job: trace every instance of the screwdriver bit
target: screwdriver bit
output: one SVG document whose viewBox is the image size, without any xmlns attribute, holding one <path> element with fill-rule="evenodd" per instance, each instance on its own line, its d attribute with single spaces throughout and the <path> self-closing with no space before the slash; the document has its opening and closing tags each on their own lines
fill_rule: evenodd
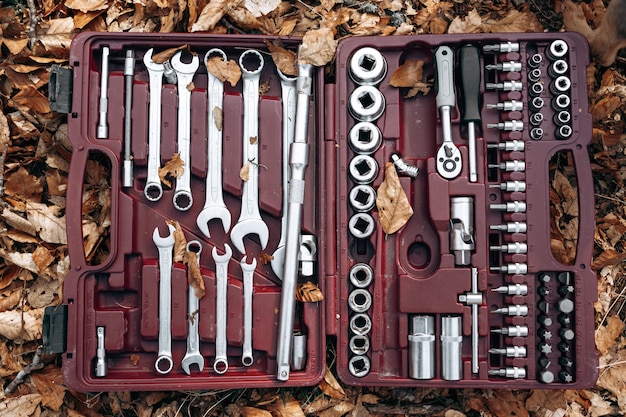
<svg viewBox="0 0 626 417">
<path fill-rule="evenodd" d="M 566 356 L 561 356 L 559 359 L 559 364 L 564 367 L 572 367 L 573 365 L 573 363 L 572 359 L 571 359 Z"/>
<path fill-rule="evenodd" d="M 490 204 L 490 209 L 495 210 L 510 212 L 526 212 L 526 203 L 522 201 L 513 201 L 511 202 L 507 202 L 503 204 Z"/>
<path fill-rule="evenodd" d="M 490 312 L 511 316 L 528 316 L 528 305 L 511 305 L 509 306 L 503 307 L 496 309 Z"/>
<path fill-rule="evenodd" d="M 526 284 L 508 284 L 492 289 L 493 292 L 509 295 L 527 295 L 528 291 L 528 288 Z"/>
<path fill-rule="evenodd" d="M 504 191 L 509 192 L 522 192 L 526 191 L 526 183 L 523 181 L 514 180 L 516 181 L 508 181 L 498 184 L 494 184 L 489 186 L 489 188 L 498 188 Z M 520 141 L 522 144 L 524 142 Z M 508 143 L 510 142 L 505 142 Z"/>
<path fill-rule="evenodd" d="M 573 312 L 574 308 L 574 304 L 572 300 L 568 299 L 560 299 L 558 303 L 558 310 L 562 313 L 568 314 Z"/>
<path fill-rule="evenodd" d="M 555 377 L 553 372 L 548 370 L 544 370 L 539 373 L 539 375 L 538 380 L 543 383 L 549 384 L 553 382 L 554 382 Z"/>
<path fill-rule="evenodd" d="M 518 81 L 505 81 L 501 83 L 486 83 L 485 85 L 487 90 L 515 91 L 522 91 L 523 87 L 522 82 Z"/>
<path fill-rule="evenodd" d="M 528 336 L 528 330 L 529 332 L 528 326 L 524 325 L 516 325 L 514 326 L 509 326 L 498 328 L 491 329 L 492 333 L 502 334 L 511 337 L 524 337 Z"/>
<path fill-rule="evenodd" d="M 559 371 L 559 377 L 562 381 L 566 383 L 570 383 L 573 382 L 573 377 L 570 373 L 565 371 L 561 371 L 560 373 Z"/>
<path fill-rule="evenodd" d="M 523 263 L 510 263 L 505 265 L 499 266 L 494 266 L 489 268 L 493 272 L 503 272 L 509 274 L 527 274 L 528 271 L 527 264 Z"/>
<path fill-rule="evenodd" d="M 488 371 L 488 374 L 492 376 L 499 376 L 509 378 L 513 378 L 517 379 L 526 377 L 526 369 L 519 367 L 505 367 L 507 368 L 493 369 Z"/>
<path fill-rule="evenodd" d="M 490 251 L 499 251 L 504 253 L 515 254 L 523 254 L 527 253 L 527 244 L 522 242 L 512 242 L 514 243 L 509 243 L 501 245 L 494 245 L 490 246 Z"/>
<path fill-rule="evenodd" d="M 522 131 L 524 127 L 523 121 L 519 120 L 511 120 L 507 121 L 498 123 L 488 123 L 486 128 L 496 128 L 500 130 L 509 131 Z"/>
<path fill-rule="evenodd" d="M 552 353 L 552 345 L 546 342 L 540 342 L 538 345 L 538 350 L 542 353 L 547 355 L 548 354 Z"/>
<path fill-rule="evenodd" d="M 502 42 L 504 43 L 485 45 L 483 46 L 483 50 L 487 52 L 501 52 L 505 53 L 512 52 L 519 52 L 520 47 L 519 43 L 515 42 Z"/>
<path fill-rule="evenodd" d="M 505 161 L 498 164 L 489 164 L 488 167 L 491 168 L 499 168 L 502 170 L 509 172 L 521 172 L 525 171 L 525 162 L 520 160 L 511 160 L 509 161 Z"/>
<path fill-rule="evenodd" d="M 559 334 L 562 339 L 566 341 L 570 341 L 574 340 L 575 336 L 575 334 L 574 330 L 570 329 L 563 328 L 559 330 Z"/>
<path fill-rule="evenodd" d="M 543 340 L 548 341 L 546 340 L 551 340 L 552 336 L 552 334 L 549 330 L 545 329 L 539 329 L 537 332 L 537 333 Z"/>
<path fill-rule="evenodd" d="M 522 357 L 526 357 L 527 353 L 525 346 L 511 346 L 504 348 L 493 348 L 488 351 L 490 354 L 494 354 L 501 355 L 508 357 L 516 357 L 514 358 Z"/>
<path fill-rule="evenodd" d="M 506 72 L 521 72 L 522 68 L 521 62 L 511 61 L 507 61 L 509 62 L 504 62 L 495 64 L 491 64 L 484 66 L 488 70 L 496 70 Z"/>
<path fill-rule="evenodd" d="M 537 320 L 539 324 L 546 327 L 550 327 L 553 323 L 553 321 L 550 317 L 543 314 L 540 314 Z"/>
<path fill-rule="evenodd" d="M 504 111 L 508 112 L 513 111 L 522 111 L 524 106 L 522 101 L 512 100 L 508 101 L 499 102 L 494 104 L 488 104 L 485 106 L 489 109 L 495 109 L 500 111 Z"/>
<path fill-rule="evenodd" d="M 490 230 L 494 230 L 509 233 L 526 233 L 527 229 L 527 225 L 523 222 L 510 222 L 510 223 L 495 225 L 489 225 Z"/>
<path fill-rule="evenodd" d="M 491 143 L 487 144 L 487 149 L 498 149 L 507 152 L 523 151 L 525 148 L 525 142 L 520 140 L 513 140 L 509 141 L 495 143 Z"/>
</svg>

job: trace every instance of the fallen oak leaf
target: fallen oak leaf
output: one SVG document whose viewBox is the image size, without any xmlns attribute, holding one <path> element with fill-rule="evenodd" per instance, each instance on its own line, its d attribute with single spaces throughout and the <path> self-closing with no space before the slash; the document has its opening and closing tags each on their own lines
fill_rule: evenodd
<svg viewBox="0 0 626 417">
<path fill-rule="evenodd" d="M 224 82 L 228 81 L 233 87 L 238 83 L 242 75 L 240 66 L 233 60 L 224 61 L 223 57 L 218 55 L 219 56 L 212 56 L 206 61 L 207 71 L 216 77 L 221 81 Z"/>
<path fill-rule="evenodd" d="M 420 92 L 425 95 L 429 93 L 433 83 L 428 83 L 423 81 L 423 71 L 424 61 L 411 59 L 406 61 L 394 71 L 390 80 L 390 85 L 394 87 L 409 87 L 410 89 L 406 97 L 407 98 L 413 97 Z"/>
<path fill-rule="evenodd" d="M 319 28 L 321 29 L 311 30 L 306 33 L 302 39 L 302 44 L 299 51 L 298 57 L 299 61 L 316 66 L 324 66 L 334 58 L 337 46 L 337 42 L 334 38 L 334 33 L 332 29 L 328 28 Z"/>
<path fill-rule="evenodd" d="M 153 55 L 151 58 L 154 63 L 164 63 L 168 61 L 175 53 L 182 50 L 186 50 L 191 53 L 189 49 L 189 45 L 185 44 L 174 48 L 170 48 Z"/>
<path fill-rule="evenodd" d="M 296 63 L 297 57 L 296 52 L 288 50 L 283 47 L 279 38 L 273 42 L 265 40 L 265 42 L 271 54 L 273 61 L 282 74 L 289 76 L 297 76 L 298 74 Z"/>
<path fill-rule="evenodd" d="M 179 222 L 174 220 L 167 220 L 166 223 L 174 227 L 176 229 L 173 233 L 174 238 L 173 259 L 174 262 L 184 262 L 184 258 L 187 251 L 187 241 L 183 232 L 181 226 Z"/>
<path fill-rule="evenodd" d="M 384 232 L 388 235 L 394 233 L 404 226 L 408 220 L 413 214 L 413 210 L 401 184 L 393 163 L 389 162 L 386 165 L 385 176 L 383 181 L 377 191 L 376 203 L 379 215 L 379 220 Z"/>
<path fill-rule="evenodd" d="M 304 302 L 318 302 L 323 301 L 324 297 L 319 287 L 310 281 L 307 281 L 306 283 L 298 285 L 295 297 L 297 301 Z"/>
<path fill-rule="evenodd" d="M 183 261 L 187 267 L 187 277 L 188 283 L 194 290 L 196 297 L 200 300 L 205 294 L 205 287 L 201 272 L 199 265 L 199 255 L 197 252 L 186 250 L 186 251 L 183 257 Z"/>
<path fill-rule="evenodd" d="M 172 157 L 163 167 L 159 168 L 159 177 L 162 183 L 171 188 L 171 182 L 168 177 L 176 178 L 180 178 L 182 176 L 184 169 L 184 162 L 180 157 L 180 153 L 175 153 Z"/>
</svg>

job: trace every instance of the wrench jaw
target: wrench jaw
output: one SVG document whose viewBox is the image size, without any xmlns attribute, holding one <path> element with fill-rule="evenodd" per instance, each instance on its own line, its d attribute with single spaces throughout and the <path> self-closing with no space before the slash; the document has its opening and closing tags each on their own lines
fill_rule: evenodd
<svg viewBox="0 0 626 417">
<path fill-rule="evenodd" d="M 262 249 L 265 249 L 268 243 L 269 237 L 269 227 L 260 219 L 249 218 L 247 219 L 240 219 L 233 227 L 230 233 L 230 238 L 232 243 L 239 252 L 243 254 L 245 253 L 244 237 L 252 234 L 257 235 Z"/>
<path fill-rule="evenodd" d="M 209 225 L 210 220 L 219 219 L 223 227 L 224 233 L 228 233 L 230 229 L 231 221 L 231 216 L 230 212 L 226 206 L 205 206 L 199 214 L 197 218 L 197 225 L 199 229 L 207 238 L 211 237 L 208 224 Z"/>
</svg>

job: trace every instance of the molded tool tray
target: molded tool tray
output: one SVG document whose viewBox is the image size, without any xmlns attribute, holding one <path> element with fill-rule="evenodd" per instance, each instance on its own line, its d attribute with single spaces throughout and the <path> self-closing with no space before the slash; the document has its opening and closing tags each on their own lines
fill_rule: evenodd
<svg viewBox="0 0 626 417">
<path fill-rule="evenodd" d="M 308 135 L 309 155 L 301 231 L 316 241 L 313 272 L 298 279 L 316 283 L 325 295 L 322 302 L 297 303 L 295 330 L 307 335 L 305 368 L 293 369 L 287 382 L 276 380 L 276 359 L 281 283 L 268 263 L 260 262 L 277 248 L 281 233 L 282 199 L 282 108 L 280 80 L 262 37 L 247 36 L 116 34 L 84 33 L 74 39 L 70 59 L 75 81 L 68 129 L 74 148 L 68 184 L 67 224 L 71 270 L 65 282 L 64 301 L 68 306 L 67 347 L 63 363 L 66 384 L 82 391 L 221 388 L 315 385 L 325 373 L 326 336 L 336 336 L 336 371 L 344 382 L 357 385 L 518 388 L 579 388 L 593 385 L 597 376 L 597 355 L 594 345 L 593 303 L 596 299 L 595 275 L 590 269 L 593 240 L 593 185 L 587 150 L 592 124 L 587 108 L 585 68 L 588 63 L 588 46 L 582 37 L 569 33 L 446 35 L 352 38 L 339 42 L 335 64 L 335 84 L 324 84 L 324 70 L 315 71 Z M 209 49 L 220 47 L 235 63 L 246 49 L 259 49 L 266 60 L 260 78 L 258 157 L 260 215 L 270 230 L 266 249 L 255 236 L 245 238 L 246 254 L 239 253 L 217 219 L 209 223 L 210 239 L 199 230 L 195 221 L 204 203 L 207 166 L 207 71 L 202 59 Z M 144 197 L 148 160 L 149 78 L 142 57 L 152 47 L 156 53 L 184 45 L 201 58 L 191 89 L 191 210 L 179 211 L 172 204 L 175 180 L 156 203 Z M 444 45 L 453 50 L 455 80 L 461 79 L 460 49 L 468 43 L 478 48 L 480 59 L 480 120 L 476 120 L 477 182 L 468 181 L 468 127 L 460 108 L 464 94 L 455 83 L 456 100 L 451 109 L 451 139 L 460 152 L 461 174 L 445 180 L 437 170 L 437 152 L 443 141 L 442 121 L 436 100 L 436 88 L 408 99 L 409 88 L 391 87 L 390 78 L 401 65 L 412 60 L 421 61 L 423 84 L 436 79 L 435 52 Z M 151 237 L 155 228 L 165 237 L 167 220 L 179 221 L 187 241 L 201 241 L 200 266 L 206 290 L 197 315 L 204 370 L 186 375 L 181 366 L 188 334 L 186 265 L 176 262 L 172 269 L 171 321 L 173 370 L 164 376 L 155 370 L 159 328 L 159 256 Z M 84 181 L 94 160 L 110 168 L 111 205 L 110 252 L 104 263 L 92 266 L 85 256 L 81 214 Z M 572 179 L 577 185 L 578 237 L 575 258 L 564 264 L 552 255 L 550 189 L 554 174 L 549 161 L 559 152 L 576 168 Z M 241 209 L 242 188 L 243 110 L 242 83 L 223 85 L 223 198 L 235 225 Z M 400 175 L 400 182 L 414 213 L 398 232 L 386 235 L 380 226 L 378 209 L 365 206 L 384 179 L 385 165 L 396 151 L 419 173 L 416 178 Z M 223 253 L 225 243 L 234 248 L 228 271 L 228 369 L 222 376 L 213 371 L 216 347 L 216 280 L 212 249 Z M 124 56 L 127 49 L 134 50 L 132 125 L 133 182 L 130 188 L 122 188 L 124 97 Z M 243 276 L 239 263 L 244 254 L 257 259 L 253 296 L 253 365 L 241 364 L 243 337 Z M 162 88 L 161 167 L 177 150 L 177 85 L 165 81 Z M 387 67 L 381 80 L 351 96 L 363 80 L 349 75 L 351 60 L 369 46 L 381 54 Z M 563 109 L 552 103 L 561 92 L 554 88 L 553 57 L 545 54 L 555 40 L 566 42 L 566 76 L 570 82 L 565 110 L 571 117 L 565 123 L 556 116 Z M 97 139 L 102 50 L 109 46 L 108 138 Z M 97 327 L 105 327 L 106 376 L 96 376 Z M 522 91 L 499 91 L 486 85 L 521 81 Z M 366 73 L 376 68 L 376 59 L 366 53 L 356 64 Z M 539 80 L 531 82 L 529 58 L 541 55 Z M 521 63 L 521 71 L 508 72 L 485 67 L 512 61 Z M 523 110 L 501 111 L 487 104 L 523 102 Z M 486 127 L 514 120 L 523 122 L 522 131 Z M 520 44 L 517 52 L 483 50 L 509 42 Z M 521 141 L 525 149 L 508 151 L 492 145 Z M 458 236 L 470 230 L 470 248 L 459 246 Z M 372 137 L 371 123 L 380 130 L 381 142 L 370 147 Z M 296 51 L 299 39 L 282 39 L 286 48 Z M 491 290 L 509 285 L 519 293 L 502 293 Z M 525 191 L 507 190 L 507 184 L 525 184 Z M 359 124 L 358 118 L 372 110 L 369 124 Z M 536 96 L 544 101 L 542 108 L 528 107 Z M 542 138 L 531 139 L 531 129 L 540 127 Z M 473 350 L 477 349 L 478 372 L 473 372 Z M 382 112 L 375 112 L 379 95 L 383 96 Z M 476 288 L 472 289 L 472 271 L 476 272 Z M 479 335 L 471 340 L 475 324 Z"/>
</svg>

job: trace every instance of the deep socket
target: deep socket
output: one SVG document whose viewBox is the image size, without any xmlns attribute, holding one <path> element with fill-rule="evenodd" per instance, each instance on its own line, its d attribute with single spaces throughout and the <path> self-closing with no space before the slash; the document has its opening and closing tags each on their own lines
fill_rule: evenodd
<svg viewBox="0 0 626 417">
<path fill-rule="evenodd" d="M 351 206 L 355 211 L 360 212 L 367 212 L 374 208 L 376 200 L 376 191 L 369 185 L 361 184 L 357 185 L 350 190 L 349 197 L 349 202 Z"/>
<path fill-rule="evenodd" d="M 507 131 L 522 131 L 524 126 L 523 121 L 519 120 L 509 120 L 511 121 L 506 121 L 498 123 L 488 123 L 486 128 L 496 128 L 500 130 Z"/>
<path fill-rule="evenodd" d="M 507 61 L 509 62 L 504 62 L 493 64 L 486 65 L 485 68 L 488 70 L 496 70 L 504 72 L 521 72 L 522 68 L 521 62 L 511 61 Z"/>
<path fill-rule="evenodd" d="M 527 226 L 525 222 L 511 222 L 506 224 L 494 225 L 489 225 L 490 230 L 494 230 L 501 231 L 507 233 L 526 233 L 527 229 Z"/>
<path fill-rule="evenodd" d="M 349 348 L 351 352 L 355 355 L 365 355 L 369 351 L 370 347 L 370 342 L 368 337 L 360 335 L 353 335 L 349 341 Z"/>
<path fill-rule="evenodd" d="M 490 312 L 492 313 L 496 313 L 511 316 L 528 316 L 528 305 L 509 305 L 511 306 L 500 307 Z"/>
<path fill-rule="evenodd" d="M 520 140 L 513 140 L 509 141 L 501 142 L 492 144 L 492 143 L 487 144 L 487 149 L 497 149 L 508 152 L 521 151 L 525 150 L 525 142 Z"/>
<path fill-rule="evenodd" d="M 511 263 L 500 266 L 494 266 L 489 268 L 493 272 L 500 272 L 508 274 L 528 274 L 528 269 L 527 264 L 523 263 Z"/>
<path fill-rule="evenodd" d="M 518 379 L 526 377 L 526 369 L 521 367 L 505 367 L 507 368 L 493 369 L 488 371 L 488 374 L 492 376 L 498 376 L 507 378 Z"/>
<path fill-rule="evenodd" d="M 471 262 L 471 256 L 472 252 L 475 248 L 474 231 L 474 199 L 471 197 L 450 197 L 450 251 L 454 254 L 455 260 L 455 265 L 469 265 Z"/>
<path fill-rule="evenodd" d="M 565 110 L 563 110 L 553 115 L 553 121 L 556 125 L 560 126 L 568 124 L 571 120 L 571 113 Z"/>
<path fill-rule="evenodd" d="M 369 155 L 356 155 L 350 160 L 348 169 L 350 176 L 355 183 L 360 184 L 367 184 L 373 182 L 378 174 L 378 165 L 375 159 Z"/>
<path fill-rule="evenodd" d="M 498 164 L 489 164 L 488 167 L 491 168 L 498 168 L 505 171 L 510 172 L 521 172 L 525 171 L 525 162 L 521 160 L 507 160 L 509 161 L 504 161 Z"/>
<path fill-rule="evenodd" d="M 372 325 L 371 319 L 368 315 L 363 313 L 358 313 L 360 314 L 356 314 L 350 318 L 349 327 L 352 332 L 357 335 L 361 335 L 363 336 L 367 335 L 371 331 Z"/>
<path fill-rule="evenodd" d="M 542 75 L 542 71 L 538 68 L 535 68 L 529 72 L 527 77 L 529 82 L 530 82 L 534 83 L 539 81 L 540 80 Z"/>
<path fill-rule="evenodd" d="M 542 94 L 544 88 L 542 83 L 540 82 L 536 82 L 532 84 L 531 84 L 529 88 L 529 94 L 534 97 L 537 96 L 541 95 L 541 92 Z"/>
<path fill-rule="evenodd" d="M 498 293 L 508 295 L 527 295 L 528 291 L 528 286 L 525 284 L 508 284 L 495 288 L 493 288 L 492 291 Z"/>
<path fill-rule="evenodd" d="M 462 316 L 443 316 L 441 324 L 441 377 L 445 380 L 460 380 L 462 377 Z"/>
<path fill-rule="evenodd" d="M 348 228 L 351 234 L 356 238 L 364 239 L 371 236 L 375 229 L 375 222 L 371 215 L 367 213 L 355 213 L 350 219 L 348 224 Z"/>
<path fill-rule="evenodd" d="M 571 100 L 568 94 L 560 94 L 553 99 L 551 103 L 551 107 L 552 107 L 554 111 L 567 110 L 571 104 Z"/>
<path fill-rule="evenodd" d="M 545 103 L 542 97 L 533 97 L 529 104 L 529 109 L 534 112 L 537 112 L 541 110 L 544 106 Z"/>
<path fill-rule="evenodd" d="M 503 53 L 514 52 L 519 52 L 520 48 L 519 43 L 515 42 L 502 42 L 504 43 L 485 45 L 483 47 L 484 52 L 499 52 Z"/>
<path fill-rule="evenodd" d="M 568 125 L 565 125 L 561 126 L 556 130 L 555 135 L 559 140 L 565 140 L 570 138 L 573 132 L 572 127 Z"/>
<path fill-rule="evenodd" d="M 568 65 L 566 61 L 561 59 L 555 61 L 549 66 L 548 70 L 548 74 L 549 74 L 551 78 L 556 78 L 559 76 L 566 75 L 568 71 Z"/>
<path fill-rule="evenodd" d="M 531 139 L 536 141 L 542 139 L 544 134 L 543 129 L 539 127 L 535 127 L 530 130 L 529 135 Z"/>
<path fill-rule="evenodd" d="M 544 117 L 542 113 L 537 113 L 539 112 L 535 113 L 532 113 L 529 118 L 529 121 L 532 126 L 536 127 L 541 125 L 544 119 Z"/>
<path fill-rule="evenodd" d="M 509 357 L 517 358 L 521 358 L 526 357 L 527 351 L 525 346 L 510 346 L 503 348 L 495 348 L 489 349 L 489 353 Z"/>
<path fill-rule="evenodd" d="M 506 192 L 522 192 L 526 191 L 526 183 L 523 181 L 519 181 L 507 181 L 499 184 L 495 184 L 488 186 L 491 188 L 498 188 Z"/>
<path fill-rule="evenodd" d="M 543 60 L 543 58 L 541 54 L 535 53 L 536 54 L 531 55 L 528 60 L 527 62 L 529 67 L 534 69 L 539 67 L 541 64 Z"/>
<path fill-rule="evenodd" d="M 292 343 L 291 366 L 292 370 L 302 370 L 305 368 L 307 357 L 307 335 L 298 331 L 293 333 L 292 339 Z"/>
<path fill-rule="evenodd" d="M 371 307 L 372 303 L 372 296 L 367 290 L 358 288 L 352 291 L 349 295 L 348 300 L 348 305 L 350 309 L 356 313 L 363 313 L 367 311 Z"/>
<path fill-rule="evenodd" d="M 352 56 L 349 65 L 349 76 L 355 83 L 363 85 L 375 85 L 381 82 L 385 76 L 387 71 L 387 63 L 384 57 L 377 49 L 370 47 L 359 48 Z"/>
<path fill-rule="evenodd" d="M 571 80 L 566 76 L 558 76 L 550 85 L 550 92 L 556 96 L 569 91 L 571 87 Z"/>
<path fill-rule="evenodd" d="M 349 273 L 349 277 L 350 281 L 354 287 L 359 288 L 366 288 L 372 283 L 374 275 L 374 271 L 370 265 L 363 263 L 357 263 L 350 269 Z"/>
<path fill-rule="evenodd" d="M 491 109 L 496 109 L 500 111 L 504 111 L 508 112 L 513 111 L 523 111 L 523 101 L 511 100 L 507 101 L 500 102 L 493 104 L 486 104 L 486 108 Z"/>
<path fill-rule="evenodd" d="M 505 81 L 501 83 L 486 83 L 485 85 L 486 89 L 492 90 L 511 91 L 522 91 L 523 87 L 522 82 L 518 81 Z"/>
<path fill-rule="evenodd" d="M 432 379 L 435 375 L 435 325 L 434 316 L 424 315 L 420 315 L 411 317 L 411 329 L 408 336 L 409 346 L 409 377 L 415 379 Z"/>
<path fill-rule="evenodd" d="M 490 246 L 490 250 L 495 251 L 512 254 L 523 254 L 527 253 L 527 244 L 522 242 L 512 242 L 514 243 L 509 243 L 501 245 L 496 245 Z"/>
<path fill-rule="evenodd" d="M 349 144 L 354 152 L 364 154 L 370 154 L 376 152 L 382 143 L 382 134 L 379 128 L 374 124 L 370 122 L 359 122 L 352 127 L 349 133 Z"/>
<path fill-rule="evenodd" d="M 552 61 L 554 61 L 564 57 L 567 53 L 569 49 L 567 43 L 563 40 L 558 39 L 552 42 L 546 49 L 545 53 L 548 58 Z"/>
<path fill-rule="evenodd" d="M 368 357 L 363 355 L 357 355 L 350 358 L 348 365 L 349 372 L 355 377 L 359 378 L 364 377 L 369 374 L 371 365 Z"/>
<path fill-rule="evenodd" d="M 376 87 L 364 85 L 356 88 L 351 94 L 349 98 L 349 110 L 351 115 L 356 119 L 360 121 L 372 122 L 380 117 L 383 113 L 385 109 L 385 100 L 383 94 Z"/>
<path fill-rule="evenodd" d="M 524 325 L 517 325 L 515 326 L 509 326 L 498 328 L 491 329 L 491 332 L 505 335 L 509 337 L 527 337 L 529 332 L 528 326 Z"/>
</svg>

